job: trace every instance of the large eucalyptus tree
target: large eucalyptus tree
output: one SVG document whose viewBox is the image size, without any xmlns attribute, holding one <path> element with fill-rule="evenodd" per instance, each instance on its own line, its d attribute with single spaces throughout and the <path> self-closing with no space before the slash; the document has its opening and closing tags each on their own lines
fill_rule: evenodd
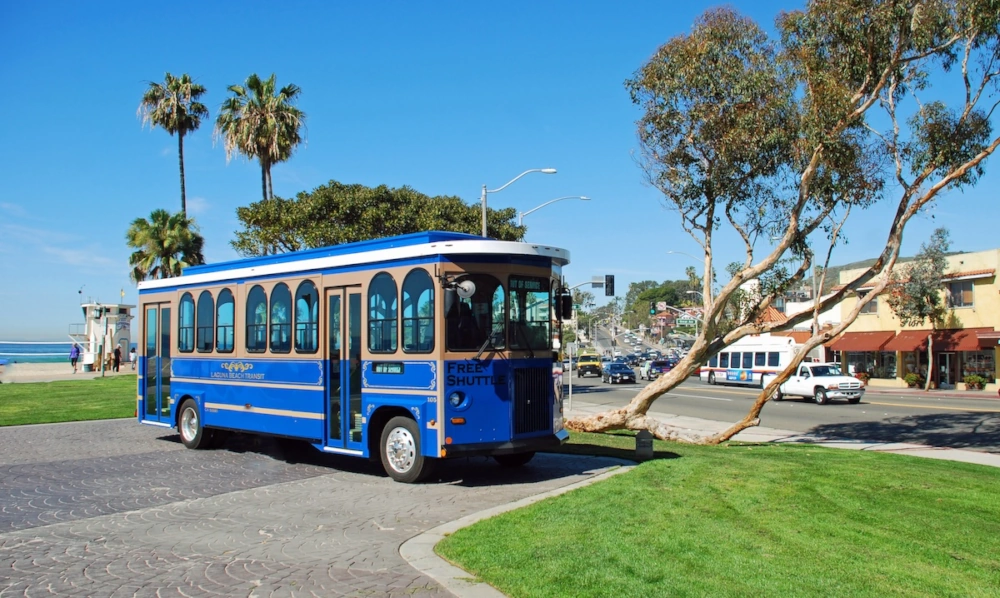
<svg viewBox="0 0 1000 598">
<path fill-rule="evenodd" d="M 183 145 L 185 135 L 194 131 L 200 126 L 202 118 L 208 118 L 209 112 L 205 105 L 197 100 L 207 91 L 204 86 L 195 83 L 187 73 L 177 77 L 167 72 L 162 83 L 150 82 L 136 113 L 142 120 L 142 124 L 162 128 L 172 136 L 176 134 L 178 142 L 181 196 L 181 213 L 186 215 L 186 198 Z"/>
<path fill-rule="evenodd" d="M 242 85 L 232 85 L 227 88 L 233 95 L 222 104 L 215 126 L 215 137 L 222 137 L 228 162 L 235 154 L 241 154 L 248 159 L 257 159 L 261 167 L 263 200 L 273 199 L 271 172 L 272 165 L 288 160 L 296 147 L 303 141 L 302 132 L 305 122 L 305 114 L 294 105 L 302 90 L 292 83 L 276 90 L 276 77 L 273 73 L 268 79 L 262 79 L 256 74 L 251 74 Z"/>
<path fill-rule="evenodd" d="M 647 429 L 659 438 L 716 444 L 759 422 L 761 408 L 809 351 L 844 331 L 855 319 L 865 302 L 856 300 L 837 326 L 814 333 L 786 370 L 762 390 L 746 417 L 718 435 L 701 437 L 646 416 L 653 402 L 686 378 L 711 355 L 740 338 L 812 321 L 816 331 L 819 313 L 864 289 L 878 295 L 889 285 L 906 224 L 946 190 L 974 184 L 1000 142 L 995 130 L 1000 54 L 1000 16 L 995 0 L 810 0 L 804 10 L 780 14 L 777 24 L 781 42 L 771 40 L 755 23 L 727 8 L 704 12 L 690 33 L 670 39 L 626 84 L 643 113 L 638 125 L 644 175 L 663 195 L 665 205 L 679 214 L 683 228 L 703 248 L 704 272 L 713 273 L 715 236 L 724 227 L 743 242 L 742 259 L 725 266 L 730 278 L 716 290 L 712 275 L 702 277 L 704 323 L 690 353 L 667 375 L 645 387 L 626 407 L 568 421 L 566 427 L 578 430 Z M 778 324 L 760 317 L 787 290 L 811 276 L 815 262 L 827 265 L 849 215 L 857 216 L 879 200 L 889 201 L 894 211 L 888 222 L 877 223 L 886 231 L 885 246 L 872 266 L 816 305 Z"/>
</svg>

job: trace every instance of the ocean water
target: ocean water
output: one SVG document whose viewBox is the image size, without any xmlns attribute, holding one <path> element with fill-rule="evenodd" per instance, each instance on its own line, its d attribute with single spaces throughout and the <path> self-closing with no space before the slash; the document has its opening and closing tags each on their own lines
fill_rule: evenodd
<svg viewBox="0 0 1000 598">
<path fill-rule="evenodd" d="M 69 362 L 69 354 L 72 342 L 68 341 L 39 343 L 35 342 L 0 342 L 0 362 L 13 363 L 17 362 L 26 363 L 42 363 Z"/>
<path fill-rule="evenodd" d="M 20 362 L 37 363 L 69 361 L 70 341 L 39 344 L 35 343 L 0 342 L 0 361 L 5 360 L 9 363 Z"/>
</svg>

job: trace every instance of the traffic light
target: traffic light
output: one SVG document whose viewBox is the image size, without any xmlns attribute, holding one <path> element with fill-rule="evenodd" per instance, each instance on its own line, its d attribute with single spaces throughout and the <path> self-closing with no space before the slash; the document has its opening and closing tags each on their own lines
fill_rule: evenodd
<svg viewBox="0 0 1000 598">
<path fill-rule="evenodd" d="M 615 296 L 614 287 L 614 275 L 605 275 L 605 296 Z"/>
<path fill-rule="evenodd" d="M 650 315 L 655 315 L 656 311 L 655 310 L 655 304 L 652 300 L 649 303 L 649 311 Z"/>
</svg>

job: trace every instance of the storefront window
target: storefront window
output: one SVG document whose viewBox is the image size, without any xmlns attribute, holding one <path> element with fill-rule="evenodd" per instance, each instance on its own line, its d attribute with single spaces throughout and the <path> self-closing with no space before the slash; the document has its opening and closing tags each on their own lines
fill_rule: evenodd
<svg viewBox="0 0 1000 598">
<path fill-rule="evenodd" d="M 901 378 L 910 373 L 918 373 L 923 376 L 927 376 L 927 356 L 926 352 L 902 352 L 902 367 L 897 376 Z"/>
<path fill-rule="evenodd" d="M 962 367 L 962 376 L 977 375 L 984 377 L 991 381 L 996 379 L 995 360 L 995 355 L 993 350 L 986 351 L 975 351 L 965 352 Z"/>
<path fill-rule="evenodd" d="M 867 373 L 871 378 L 890 379 L 896 378 L 897 371 L 896 362 L 896 356 L 894 352 L 869 352 L 847 352 L 846 357 L 847 371 L 852 375 L 859 373 Z"/>
</svg>

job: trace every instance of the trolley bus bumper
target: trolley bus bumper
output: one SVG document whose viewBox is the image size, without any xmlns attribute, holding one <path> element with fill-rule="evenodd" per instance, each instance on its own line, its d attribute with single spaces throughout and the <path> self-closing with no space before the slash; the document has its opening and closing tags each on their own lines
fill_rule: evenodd
<svg viewBox="0 0 1000 598">
<path fill-rule="evenodd" d="M 442 447 L 445 458 L 459 457 L 516 454 L 531 451 L 543 451 L 557 448 L 569 438 L 568 430 L 563 429 L 551 435 L 521 439 L 504 442 L 485 443 L 458 445 L 447 445 Z"/>
</svg>

